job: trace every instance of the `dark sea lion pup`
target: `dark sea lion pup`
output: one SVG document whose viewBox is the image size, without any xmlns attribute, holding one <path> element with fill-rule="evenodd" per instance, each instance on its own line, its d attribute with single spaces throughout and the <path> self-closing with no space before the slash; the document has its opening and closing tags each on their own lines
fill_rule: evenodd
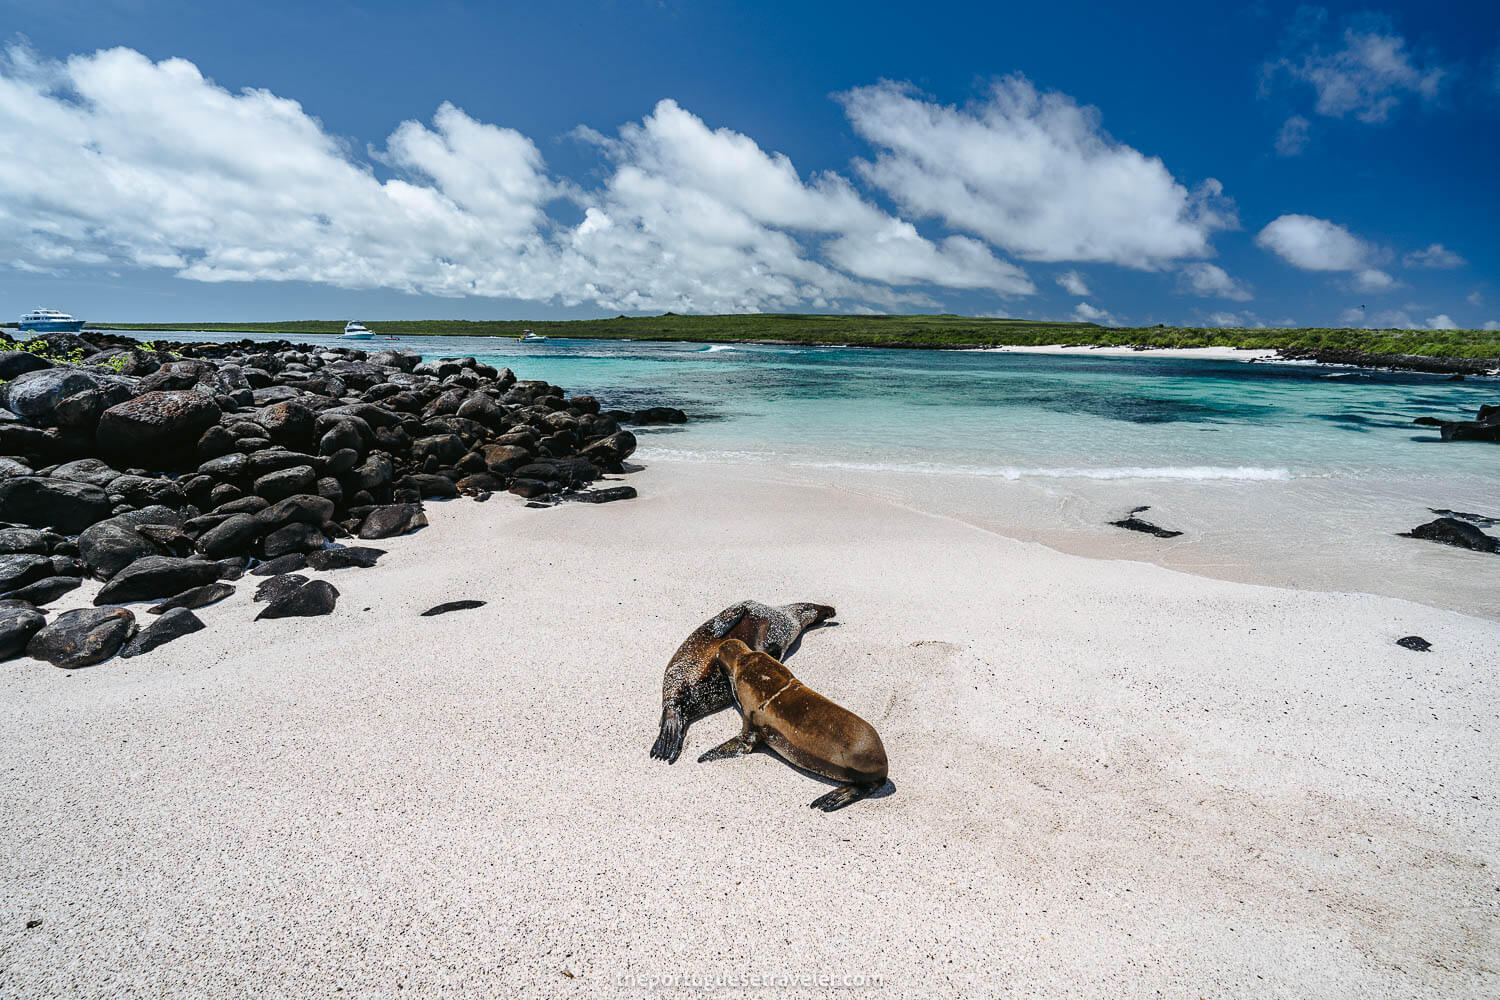
<svg viewBox="0 0 1500 1000">
<path fill-rule="evenodd" d="M 698 758 L 703 762 L 751 753 L 761 741 L 797 767 L 845 783 L 809 804 L 828 813 L 862 799 L 886 783 L 888 768 L 887 754 L 876 731 L 869 723 L 800 683 L 779 661 L 732 638 L 721 643 L 718 654 L 743 717 L 742 733 Z"/>
<path fill-rule="evenodd" d="M 733 702 L 728 680 L 715 657 L 721 642 L 730 636 L 739 639 L 753 649 L 764 650 L 779 660 L 806 629 L 835 617 L 834 607 L 809 603 L 797 603 L 776 607 L 749 600 L 730 606 L 694 631 L 671 658 L 664 674 L 660 731 L 650 756 L 672 763 L 680 757 L 687 728 L 692 722 L 730 706 Z"/>
</svg>

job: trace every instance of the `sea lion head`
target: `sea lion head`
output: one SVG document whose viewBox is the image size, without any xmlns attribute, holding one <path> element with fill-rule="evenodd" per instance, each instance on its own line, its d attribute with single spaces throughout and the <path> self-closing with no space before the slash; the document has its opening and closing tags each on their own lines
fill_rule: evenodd
<svg viewBox="0 0 1500 1000">
<path fill-rule="evenodd" d="M 811 603 L 800 603 L 790 606 L 790 610 L 804 628 L 808 628 L 818 625 L 835 617 L 837 613 L 835 608 L 831 606 Z"/>
<path fill-rule="evenodd" d="M 728 675 L 732 678 L 735 673 L 741 659 L 751 652 L 749 646 L 739 638 L 730 638 L 720 643 L 717 652 L 717 658 Z"/>
</svg>

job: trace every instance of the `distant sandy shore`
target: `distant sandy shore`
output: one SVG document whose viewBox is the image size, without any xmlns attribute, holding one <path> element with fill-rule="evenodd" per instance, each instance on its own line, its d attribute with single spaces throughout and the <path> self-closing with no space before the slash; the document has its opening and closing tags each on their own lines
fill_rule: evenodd
<svg viewBox="0 0 1500 1000">
<path fill-rule="evenodd" d="M 1494 778 L 1500 625 L 1385 597 L 1310 593 L 1204 579 L 1140 563 L 1076 557 L 836 488 L 762 484 L 746 471 L 662 464 L 631 477 L 640 500 L 528 510 L 513 498 L 429 505 L 430 529 L 390 542 L 379 568 L 326 574 L 343 593 L 332 617 L 253 623 L 252 577 L 227 601 L 199 612 L 211 627 L 143 657 L 68 673 L 28 659 L 0 670 L 0 996 L 318 996 L 701 995 L 692 982 L 730 983 L 725 995 L 822 996 L 817 977 L 868 984 L 847 996 L 1415 997 L 1500 993 L 1496 876 L 1500 837 Z M 683 636 L 721 607 L 745 597 L 834 603 L 840 625 L 810 632 L 787 663 L 804 682 L 874 722 L 890 754 L 894 791 L 830 816 L 806 808 L 826 787 L 766 754 L 700 766 L 693 759 L 738 729 L 730 712 L 695 724 L 678 765 L 651 761 L 663 665 Z M 419 618 L 428 606 L 469 597 L 489 601 L 478 610 Z M 1434 643 L 1424 655 L 1394 645 L 1413 632 Z"/>
<path fill-rule="evenodd" d="M 959 349 L 980 352 L 1022 353 L 1071 355 L 1076 354 L 1111 357 L 1127 357 L 1150 356 L 1168 358 L 1254 361 L 1271 359 L 1278 356 L 1275 350 L 1255 350 L 1226 347 L 1136 349 L 1121 347 L 1102 347 L 1062 345 L 1027 346 L 1020 345 Z"/>
</svg>

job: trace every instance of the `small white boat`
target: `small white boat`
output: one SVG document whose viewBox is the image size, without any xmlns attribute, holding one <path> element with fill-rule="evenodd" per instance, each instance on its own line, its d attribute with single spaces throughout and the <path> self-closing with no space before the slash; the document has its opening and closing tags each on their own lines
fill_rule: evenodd
<svg viewBox="0 0 1500 1000">
<path fill-rule="evenodd" d="M 84 326 L 84 321 L 74 319 L 71 315 L 50 309 L 36 309 L 22 316 L 18 324 L 19 332 L 78 332 Z"/>
<path fill-rule="evenodd" d="M 374 335 L 372 330 L 357 322 L 351 321 L 347 323 L 342 335 L 343 339 L 360 340 L 370 340 Z"/>
<path fill-rule="evenodd" d="M 546 342 L 548 338 L 544 335 L 538 335 L 529 329 L 525 329 L 522 336 L 516 339 L 521 342 L 532 343 Z"/>
</svg>

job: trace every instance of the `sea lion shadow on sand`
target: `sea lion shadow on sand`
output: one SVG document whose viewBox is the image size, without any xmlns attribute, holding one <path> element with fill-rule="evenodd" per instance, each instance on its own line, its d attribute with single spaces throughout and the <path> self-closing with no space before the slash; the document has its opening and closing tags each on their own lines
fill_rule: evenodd
<svg viewBox="0 0 1500 1000">
<path fill-rule="evenodd" d="M 783 766 L 789 767 L 803 776 L 815 780 L 834 790 L 844 786 L 846 782 L 830 777 L 804 767 L 790 760 L 764 744 L 757 744 L 751 754 L 771 757 Z M 894 794 L 899 788 L 888 775 L 886 781 L 861 797 L 871 799 L 883 799 Z"/>
</svg>

